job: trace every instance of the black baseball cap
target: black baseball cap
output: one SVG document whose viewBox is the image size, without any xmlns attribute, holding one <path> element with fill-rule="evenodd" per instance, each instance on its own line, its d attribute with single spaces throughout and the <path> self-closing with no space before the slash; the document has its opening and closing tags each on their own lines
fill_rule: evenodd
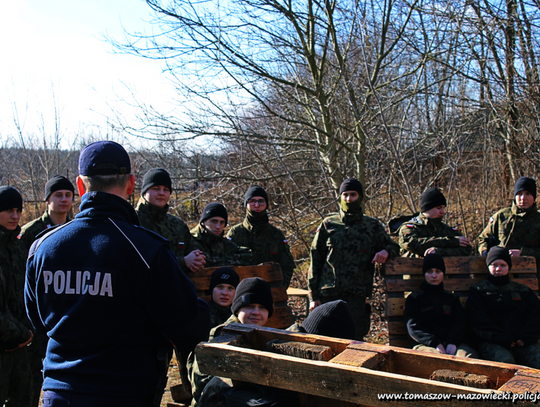
<svg viewBox="0 0 540 407">
<path fill-rule="evenodd" d="M 86 176 L 104 175 L 127 174 L 131 174 L 131 165 L 129 156 L 125 149 L 118 143 L 111 141 L 98 141 L 83 148 L 80 154 L 79 161 L 79 174 Z"/>
</svg>

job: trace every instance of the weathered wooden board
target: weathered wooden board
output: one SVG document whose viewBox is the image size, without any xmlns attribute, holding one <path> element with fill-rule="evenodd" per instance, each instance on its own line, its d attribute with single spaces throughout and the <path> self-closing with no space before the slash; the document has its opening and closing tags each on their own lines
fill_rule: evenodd
<svg viewBox="0 0 540 407">
<path fill-rule="evenodd" d="M 378 395 L 386 393 L 397 394 L 414 393 L 418 394 L 435 393 L 453 394 L 482 393 L 489 394 L 488 390 L 476 389 L 387 372 L 383 372 L 360 367 L 346 366 L 340 364 L 307 360 L 221 344 L 202 343 L 197 346 L 196 353 L 201 371 L 208 374 L 305 393 L 311 395 L 371 406 L 386 406 L 389 402 L 380 400 Z M 492 401 L 486 402 L 475 400 L 473 401 L 460 401 L 459 406 L 492 406 L 497 404 Z M 456 406 L 456 400 L 444 401 L 438 399 L 437 406 Z M 392 401 L 393 406 L 411 406 L 411 400 L 405 401 Z M 424 405 L 420 402 L 416 401 L 414 405 Z"/>
</svg>

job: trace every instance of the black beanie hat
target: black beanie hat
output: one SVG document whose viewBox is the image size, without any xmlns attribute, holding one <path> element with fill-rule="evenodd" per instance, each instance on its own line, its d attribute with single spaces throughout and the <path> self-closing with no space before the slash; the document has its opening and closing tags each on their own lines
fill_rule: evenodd
<svg viewBox="0 0 540 407">
<path fill-rule="evenodd" d="M 342 300 L 335 300 L 316 307 L 309 315 L 302 324 L 302 328 L 308 333 L 321 335 L 345 339 L 355 339 L 355 325 L 352 313 L 347 303 Z"/>
<path fill-rule="evenodd" d="M 2 186 L 0 189 L 0 211 L 8 210 L 13 208 L 17 208 L 22 211 L 23 205 L 23 200 L 18 190 L 12 187 L 8 186 Z"/>
<path fill-rule="evenodd" d="M 516 182 L 514 189 L 514 196 L 519 192 L 524 190 L 527 191 L 536 199 L 536 183 L 534 179 L 527 177 L 520 177 Z"/>
<path fill-rule="evenodd" d="M 354 178 L 347 178 L 342 182 L 340 186 L 339 192 L 340 196 L 343 192 L 348 191 L 354 191 L 358 192 L 360 198 L 362 199 L 363 197 L 363 188 L 361 182 Z"/>
<path fill-rule="evenodd" d="M 423 261 L 423 263 L 422 270 L 424 274 L 428 272 L 430 269 L 434 268 L 440 270 L 445 274 L 446 273 L 446 269 L 444 259 L 439 255 L 435 253 L 431 253 L 427 255 L 426 255 Z"/>
<path fill-rule="evenodd" d="M 236 288 L 239 283 L 239 276 L 233 268 L 227 267 L 220 267 L 212 273 L 210 283 L 210 291 L 211 293 L 216 286 L 220 284 L 227 284 L 232 286 Z"/>
<path fill-rule="evenodd" d="M 248 200 L 254 197 L 259 196 L 264 198 L 266 202 L 266 203 L 268 207 L 268 196 L 265 190 L 261 187 L 257 185 L 252 185 L 247 191 L 245 195 L 244 204 L 245 207 L 247 207 Z"/>
<path fill-rule="evenodd" d="M 169 173 L 165 169 L 161 168 L 153 168 L 144 175 L 142 184 L 141 195 L 144 195 L 149 188 L 156 186 L 163 186 L 167 188 L 172 192 L 172 182 Z"/>
<path fill-rule="evenodd" d="M 423 192 L 420 199 L 421 208 L 421 212 L 426 212 L 431 209 L 437 206 L 445 205 L 447 204 L 446 199 L 442 193 L 438 188 L 432 187 Z"/>
<path fill-rule="evenodd" d="M 214 202 L 206 205 L 203 211 L 200 220 L 200 224 L 207 220 L 213 217 L 219 217 L 224 218 L 227 225 L 228 221 L 228 214 L 225 206 L 220 203 Z"/>
<path fill-rule="evenodd" d="M 61 190 L 68 190 L 74 193 L 74 187 L 72 183 L 65 176 L 57 175 L 48 180 L 45 186 L 45 202 L 49 198 L 52 193 Z"/>
<path fill-rule="evenodd" d="M 273 299 L 270 285 L 260 277 L 244 278 L 237 287 L 234 300 L 230 309 L 235 316 L 243 306 L 247 306 L 251 304 L 260 304 L 266 307 L 269 313 L 268 317 L 270 318 L 273 313 Z"/>
<path fill-rule="evenodd" d="M 504 260 L 508 265 L 510 271 L 512 267 L 512 263 L 511 256 L 509 250 L 509 249 L 498 246 L 493 246 L 489 251 L 486 258 L 486 265 L 488 266 L 494 261 L 499 259 Z"/>
</svg>

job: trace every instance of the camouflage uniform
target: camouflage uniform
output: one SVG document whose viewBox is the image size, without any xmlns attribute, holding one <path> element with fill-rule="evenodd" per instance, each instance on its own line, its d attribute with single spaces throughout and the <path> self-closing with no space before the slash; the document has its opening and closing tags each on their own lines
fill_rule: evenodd
<svg viewBox="0 0 540 407">
<path fill-rule="evenodd" d="M 219 400 L 222 388 L 221 383 L 229 383 L 230 379 L 215 378 L 216 380 L 211 380 L 215 377 L 202 373 L 199 369 L 198 364 L 194 353 L 191 353 L 188 360 L 188 367 L 189 377 L 191 385 L 193 398 L 191 403 L 191 407 L 194 407 L 198 405 L 215 405 L 210 401 L 214 399 Z M 209 341 L 220 335 L 222 328 L 232 323 L 241 323 L 237 316 L 231 315 L 224 323 L 214 327 L 210 332 Z M 215 384 L 209 386 L 210 382 Z M 232 387 L 232 382 L 229 386 L 225 387 Z M 205 399 L 200 400 L 203 396 Z"/>
<path fill-rule="evenodd" d="M 540 301 L 533 291 L 526 286 L 510 280 L 506 278 L 502 283 L 492 284 L 502 277 L 489 276 L 486 280 L 476 284 L 470 288 L 466 306 L 466 312 L 469 325 L 480 342 L 478 349 L 481 358 L 506 363 L 517 363 L 538 369 L 540 368 L 540 347 L 538 343 L 540 336 Z M 520 339 L 524 342 L 524 347 L 511 347 L 512 343 Z"/>
<path fill-rule="evenodd" d="M 318 228 L 311 247 L 311 264 L 308 279 L 310 294 L 313 301 L 319 300 L 323 303 L 340 299 L 345 300 L 350 307 L 355 320 L 356 336 L 360 340 L 369 330 L 370 325 L 369 312 L 369 306 L 365 301 L 372 293 L 374 270 L 375 266 L 372 261 L 376 253 L 384 249 L 388 252 L 390 258 L 397 256 L 400 248 L 386 233 L 382 225 L 378 220 L 364 215 L 361 210 L 356 213 L 347 213 L 340 211 L 339 215 L 334 215 L 326 218 Z"/>
<path fill-rule="evenodd" d="M 402 224 L 399 230 L 399 244 L 401 248 L 401 257 L 423 257 L 426 250 L 432 247 L 436 247 L 436 253 L 442 257 L 457 256 L 470 256 L 473 248 L 469 245 L 465 246 L 461 246 L 457 237 L 462 235 L 457 228 L 450 227 L 439 219 L 431 219 L 420 213 L 419 215 Z"/>
<path fill-rule="evenodd" d="M 34 241 L 36 240 L 36 236 L 43 231 L 50 228 L 54 226 L 54 224 L 47 211 L 40 217 L 24 225 L 21 230 L 20 239 L 26 246 L 29 249 Z M 72 220 L 67 216 L 66 223 Z"/>
<path fill-rule="evenodd" d="M 227 235 L 236 245 L 248 247 L 252 250 L 253 258 L 252 264 L 257 264 L 269 262 L 279 263 L 281 267 L 283 275 L 283 285 L 288 288 L 294 271 L 295 265 L 288 243 L 282 231 L 276 227 L 266 222 L 255 225 L 246 217 L 243 222 L 232 227 L 229 231 Z"/>
<path fill-rule="evenodd" d="M 232 266 L 240 266 L 253 264 L 251 249 L 245 247 L 241 247 L 236 244 L 227 238 L 215 235 L 199 224 L 191 230 L 191 234 L 202 249 L 206 259 L 205 267 Z"/>
<path fill-rule="evenodd" d="M 142 196 L 137 205 L 136 209 L 142 226 L 164 237 L 169 241 L 171 250 L 176 257 L 182 270 L 187 271 L 188 268 L 185 262 L 184 257 L 188 255 L 194 250 L 202 250 L 191 234 L 187 225 L 179 218 L 167 213 L 170 206 L 166 205 L 164 208 L 160 208 L 147 202 Z"/>
<path fill-rule="evenodd" d="M 511 207 L 500 210 L 491 217 L 488 224 L 479 237 L 479 253 L 481 254 L 488 249 L 488 239 L 493 239 L 498 240 L 498 246 L 504 247 L 510 249 L 521 249 L 521 255 L 526 256 L 535 256 L 537 265 L 540 264 L 540 214 L 535 203 L 530 208 L 525 211 L 520 211 L 514 203 Z"/>
<path fill-rule="evenodd" d="M 210 310 L 211 326 L 213 328 L 223 324 L 230 318 L 232 314 L 230 305 L 226 307 L 215 303 L 213 300 L 210 300 L 209 303 Z"/>
<path fill-rule="evenodd" d="M 9 398 L 12 406 L 26 406 L 30 405 L 32 394 L 32 374 L 30 369 L 28 347 L 23 347 L 11 352 L 3 352 L 15 348 L 29 339 L 31 324 L 27 317 L 24 302 L 25 267 L 27 254 L 26 246 L 17 237 L 20 231 L 20 227 L 11 232 L 0 225 L 0 359 L 0 406 Z"/>
<path fill-rule="evenodd" d="M 45 357 L 48 338 L 44 335 L 36 331 L 32 340 L 32 344 L 29 348 L 29 356 L 32 369 L 34 373 L 33 377 L 34 387 L 33 399 L 31 405 L 37 407 L 39 403 L 39 399 L 41 394 L 41 386 L 43 381 L 42 372 L 42 361 Z M 46 210 L 42 216 L 26 224 L 22 227 L 19 239 L 25 244 L 28 250 L 36 239 L 37 235 L 46 230 L 55 226 L 47 211 Z M 66 217 L 66 223 L 72 220 L 68 217 Z"/>
</svg>

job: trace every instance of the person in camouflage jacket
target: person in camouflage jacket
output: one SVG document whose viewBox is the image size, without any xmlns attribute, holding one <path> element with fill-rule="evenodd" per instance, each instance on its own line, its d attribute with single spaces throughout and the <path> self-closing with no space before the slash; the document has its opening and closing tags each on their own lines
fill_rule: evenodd
<svg viewBox="0 0 540 407">
<path fill-rule="evenodd" d="M 244 204 L 246 208 L 246 216 L 243 222 L 232 227 L 229 231 L 227 235 L 235 244 L 247 247 L 252 250 L 253 257 L 252 264 L 257 264 L 269 262 L 274 262 L 280 264 L 283 275 L 283 284 L 285 288 L 288 288 L 295 269 L 295 264 L 286 238 L 281 230 L 270 224 L 267 213 L 268 201 L 268 197 L 266 191 L 260 186 L 254 185 L 249 188 L 245 195 Z"/>
<path fill-rule="evenodd" d="M 536 258 L 537 269 L 540 262 L 540 215 L 537 210 L 537 206 L 535 202 L 536 196 L 536 183 L 534 179 L 525 177 L 520 177 L 516 183 L 514 189 L 514 200 L 511 207 L 500 210 L 491 217 L 488 224 L 479 237 L 479 244 L 478 249 L 480 254 L 485 256 L 491 246 L 498 246 L 506 248 L 510 250 L 512 256 L 532 256 Z"/>
<path fill-rule="evenodd" d="M 215 202 L 207 204 L 204 209 L 199 224 L 191 230 L 191 234 L 202 249 L 206 260 L 205 267 L 232 266 L 240 266 L 253 264 L 251 249 L 244 247 L 240 247 L 229 239 L 224 237 L 224 229 L 228 222 L 228 214 L 224 205 Z"/>
<path fill-rule="evenodd" d="M 0 406 L 9 399 L 12 406 L 30 406 L 32 399 L 32 375 L 29 357 L 29 349 L 26 345 L 33 339 L 33 334 L 30 321 L 27 317 L 24 302 L 25 269 L 26 264 L 27 250 L 25 246 L 17 237 L 20 231 L 19 221 L 22 209 L 22 197 L 15 188 L 3 186 L 0 190 Z"/>
<path fill-rule="evenodd" d="M 363 189 L 361 183 L 353 178 L 348 178 L 340 185 L 340 210 L 339 215 L 334 215 L 324 219 L 318 228 L 311 247 L 311 264 L 308 277 L 308 281 L 311 299 L 310 310 L 324 303 L 341 299 L 347 302 L 353 314 L 355 321 L 356 338 L 361 339 L 369 332 L 370 324 L 370 310 L 366 300 L 372 293 L 373 280 L 375 263 L 384 263 L 388 259 L 398 255 L 399 247 L 386 233 L 382 225 L 378 220 L 364 215 L 361 206 L 363 195 Z"/>
<path fill-rule="evenodd" d="M 51 178 L 46 184 L 44 196 L 47 204 L 47 209 L 42 216 L 24 225 L 21 230 L 20 239 L 29 249 L 32 244 L 36 239 L 37 235 L 45 230 L 57 225 L 65 223 L 71 220 L 68 214 L 72 208 L 74 200 L 74 186 L 68 179 L 59 175 Z"/>
<path fill-rule="evenodd" d="M 442 218 L 446 212 L 446 200 L 443 194 L 436 188 L 430 188 L 422 194 L 420 202 L 422 213 L 406 222 L 403 223 L 399 229 L 399 243 L 402 257 L 425 257 L 427 254 L 434 253 L 444 257 L 453 256 L 470 256 L 472 252 L 472 247 L 468 238 L 462 236 L 458 229 L 450 226 L 442 222 Z"/>
<path fill-rule="evenodd" d="M 145 174 L 141 191 L 141 196 L 136 207 L 137 212 L 142 226 L 164 237 L 169 241 L 170 249 L 176 257 L 182 270 L 200 271 L 205 265 L 205 259 L 201 248 L 192 236 L 186 223 L 179 218 L 168 213 L 170 196 L 172 189 L 172 182 L 169 174 L 166 170 L 159 168 L 155 168 L 150 170 Z"/>
</svg>

